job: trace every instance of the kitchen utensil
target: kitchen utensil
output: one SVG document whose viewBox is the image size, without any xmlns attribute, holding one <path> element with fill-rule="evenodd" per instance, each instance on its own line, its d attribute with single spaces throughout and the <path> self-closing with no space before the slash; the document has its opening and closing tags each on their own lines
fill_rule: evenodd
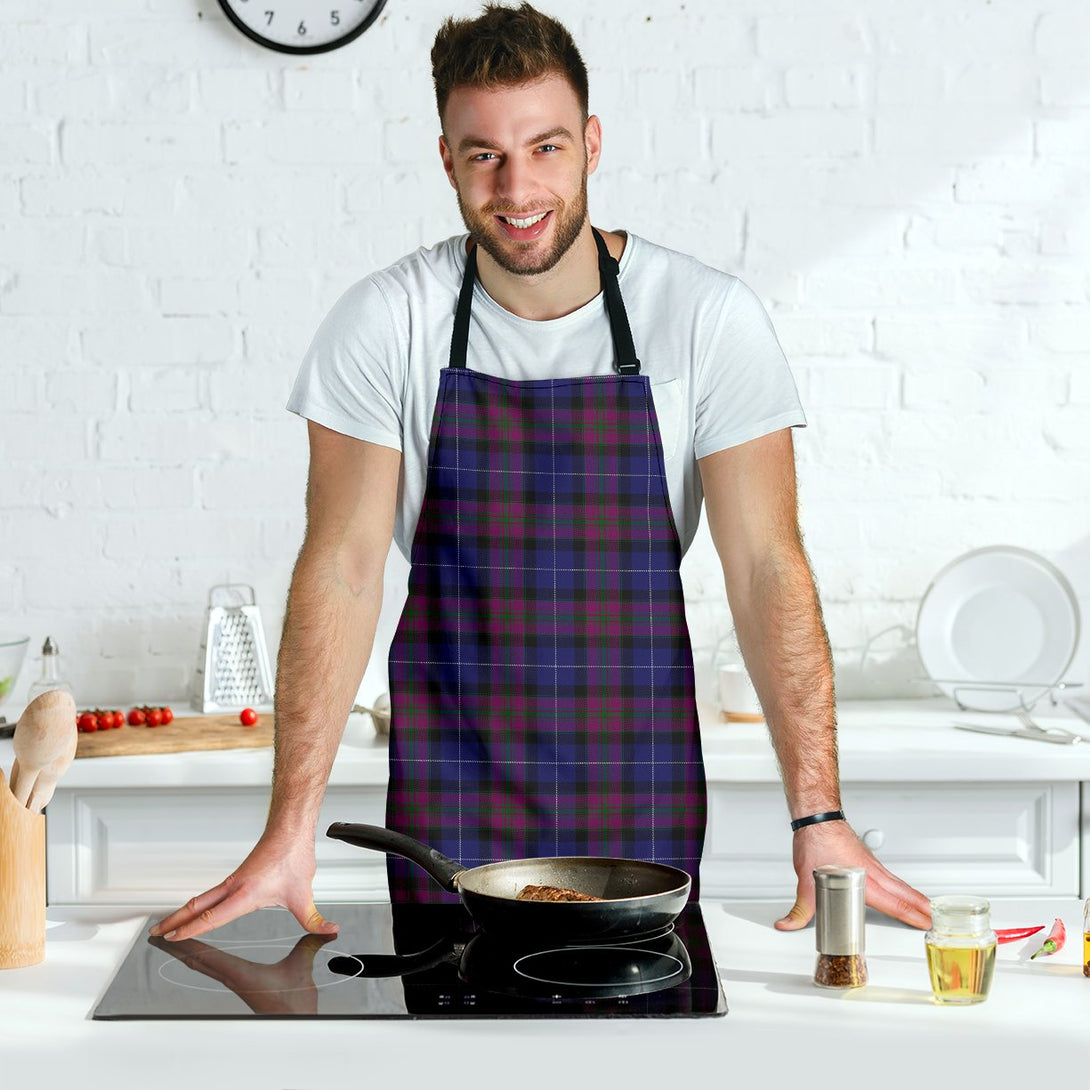
<svg viewBox="0 0 1090 1090">
<path fill-rule="evenodd" d="M 955 729 L 974 732 L 1013 737 L 1065 745 L 1077 744 L 1083 741 L 1082 736 L 1061 728 L 1046 728 L 1021 726 L 1017 728 L 964 723 L 954 723 Z"/>
<path fill-rule="evenodd" d="M 46 868 L 45 817 L 31 813 L 15 799 L 0 769 L 0 969 L 26 967 L 42 961 L 45 953 L 46 913 Z"/>
<path fill-rule="evenodd" d="M 205 631 L 201 645 L 195 679 L 192 706 L 201 712 L 217 712 L 273 702 L 273 681 L 260 614 L 252 586 L 240 584 L 220 584 L 212 587 L 209 592 Z"/>
<path fill-rule="evenodd" d="M 1070 731 L 1063 728 L 1054 727 L 1050 728 L 1044 728 L 1035 722 L 1027 710 L 1017 709 L 1014 713 L 1024 729 L 1031 732 L 1054 733 L 1060 735 L 1071 735 L 1076 741 L 1085 740 L 1085 736 L 1081 735 L 1076 732 Z"/>
<path fill-rule="evenodd" d="M 78 734 L 76 758 L 86 758 L 208 750 L 219 750 L 270 747 L 274 739 L 274 716 L 269 713 L 260 715 L 257 724 L 252 727 L 243 727 L 236 713 L 213 716 L 176 715 L 170 724 L 154 728 L 127 725 L 117 729 Z"/>
<path fill-rule="evenodd" d="M 24 661 L 29 642 L 29 636 L 22 636 L 9 633 L 0 633 L 0 706 L 8 699 L 14 688 Z"/>
<path fill-rule="evenodd" d="M 11 787 L 16 799 L 33 813 L 39 813 L 52 797 L 58 779 L 69 766 L 76 752 L 77 737 L 75 704 L 71 694 L 64 690 L 49 690 L 34 698 L 24 710 L 17 723 L 13 741 L 15 756 L 11 777 Z"/>
<path fill-rule="evenodd" d="M 421 866 L 444 888 L 456 894 L 482 929 L 499 937 L 522 940 L 531 935 L 540 940 L 571 942 L 635 937 L 670 925 L 687 903 L 692 879 L 684 870 L 652 862 L 612 858 L 580 857 L 545 857 L 492 863 L 468 869 L 418 840 L 382 827 L 352 823 L 333 823 L 326 832 L 329 837 L 371 849 L 399 855 Z M 526 885 L 544 885 L 577 890 L 603 900 L 580 902 L 517 901 L 517 894 Z"/>
<path fill-rule="evenodd" d="M 916 622 L 917 649 L 927 674 L 942 691 L 967 710 L 1006 711 L 1029 707 L 1059 683 L 1072 661 L 1079 638 L 1080 621 L 1078 605 L 1071 586 L 1059 570 L 1046 559 L 1027 550 L 1003 545 L 968 552 L 940 570 L 922 598 Z"/>
</svg>

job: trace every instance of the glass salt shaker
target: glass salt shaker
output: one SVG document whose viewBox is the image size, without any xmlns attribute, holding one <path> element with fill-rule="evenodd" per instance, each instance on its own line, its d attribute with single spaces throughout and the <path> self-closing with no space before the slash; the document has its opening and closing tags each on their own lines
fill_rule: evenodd
<svg viewBox="0 0 1090 1090">
<path fill-rule="evenodd" d="M 818 955 L 814 975 L 814 984 L 820 987 L 838 989 L 859 987 L 867 983 L 864 924 L 866 870 L 862 867 L 846 867 L 826 865 L 813 870 L 815 886 L 815 935 Z"/>
<path fill-rule="evenodd" d="M 963 1005 L 983 1002 L 987 997 L 993 976 L 997 949 L 997 937 L 990 924 L 990 904 L 985 898 L 973 896 L 948 895 L 934 898 L 931 902 L 932 926 L 925 936 L 927 958 L 933 994 L 938 1004 Z"/>
<path fill-rule="evenodd" d="M 29 687 L 27 695 L 27 705 L 42 693 L 53 690 L 62 690 L 72 694 L 71 685 L 62 676 L 60 670 L 60 655 L 59 648 L 51 636 L 47 636 L 43 644 L 41 657 L 42 669 L 40 677 Z"/>
</svg>

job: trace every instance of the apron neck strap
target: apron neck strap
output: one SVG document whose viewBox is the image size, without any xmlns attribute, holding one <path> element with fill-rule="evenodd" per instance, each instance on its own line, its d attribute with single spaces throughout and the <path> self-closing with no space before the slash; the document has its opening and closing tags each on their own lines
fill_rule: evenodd
<svg viewBox="0 0 1090 1090">
<path fill-rule="evenodd" d="M 614 368 L 620 375 L 640 374 L 640 362 L 636 356 L 633 340 L 618 281 L 619 264 L 609 253 L 603 238 L 597 229 L 592 228 L 597 249 L 600 278 L 610 324 L 615 356 Z M 457 305 L 451 343 L 449 362 L 450 368 L 466 368 L 470 313 L 474 287 L 477 275 L 477 247 L 474 243 L 467 256 L 466 265 Z"/>
<path fill-rule="evenodd" d="M 618 373 L 625 375 L 636 375 L 640 373 L 640 362 L 636 355 L 632 336 L 618 281 L 619 263 L 610 255 L 603 238 L 597 229 L 592 228 L 598 252 L 600 278 L 610 322 L 615 355 L 614 368 Z"/>
</svg>

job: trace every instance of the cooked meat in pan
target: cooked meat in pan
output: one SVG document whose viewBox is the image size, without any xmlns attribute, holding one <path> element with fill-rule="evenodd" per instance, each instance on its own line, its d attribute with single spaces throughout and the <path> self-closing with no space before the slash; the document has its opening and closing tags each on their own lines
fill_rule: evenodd
<svg viewBox="0 0 1090 1090">
<path fill-rule="evenodd" d="M 571 889 L 546 885 L 526 885 L 518 893 L 515 899 L 524 900 L 559 902 L 583 902 L 600 901 L 604 898 L 587 895 Z"/>
</svg>

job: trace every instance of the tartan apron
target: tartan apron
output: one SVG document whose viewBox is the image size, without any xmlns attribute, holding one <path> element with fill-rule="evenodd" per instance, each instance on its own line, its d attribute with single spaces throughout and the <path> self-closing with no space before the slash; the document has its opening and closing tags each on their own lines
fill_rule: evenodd
<svg viewBox="0 0 1090 1090">
<path fill-rule="evenodd" d="M 425 495 L 411 550 L 408 595 L 390 650 L 391 729 L 386 825 L 416 837 L 468 867 L 508 859 L 569 854 L 655 860 L 689 871 L 695 901 L 706 820 L 705 779 L 696 712 L 693 664 L 679 573 L 681 550 L 669 500 L 661 442 L 648 376 L 641 374 L 617 281 L 618 265 L 595 230 L 601 280 L 613 336 L 616 373 L 577 378 L 511 381 L 466 368 L 470 307 L 476 275 L 476 248 L 470 250 L 457 307 L 448 368 L 442 369 L 430 435 Z M 389 892 L 394 903 L 457 902 L 416 864 L 388 855 Z"/>
</svg>

